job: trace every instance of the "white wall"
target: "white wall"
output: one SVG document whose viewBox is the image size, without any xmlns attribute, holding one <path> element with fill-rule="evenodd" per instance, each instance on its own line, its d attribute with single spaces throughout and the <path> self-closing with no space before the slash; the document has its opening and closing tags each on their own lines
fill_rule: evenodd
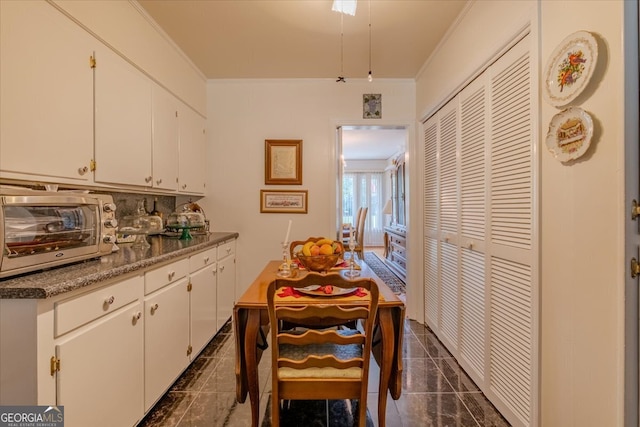
<svg viewBox="0 0 640 427">
<path fill-rule="evenodd" d="M 579 30 L 589 30 L 600 38 L 600 60 L 588 89 L 572 104 L 581 106 L 592 115 L 595 123 L 595 134 L 591 147 L 585 156 L 571 164 L 561 164 L 543 146 L 550 119 L 560 110 L 545 103 L 539 92 L 540 112 L 538 119 L 538 157 L 540 164 L 539 189 L 540 283 L 540 410 L 539 425 L 547 427 L 560 426 L 623 426 L 624 361 L 623 357 L 624 257 L 623 142 L 624 118 L 622 33 L 623 1 L 527 1 L 511 2 L 486 0 L 472 3 L 453 32 L 427 64 L 417 81 L 417 110 L 419 116 L 431 111 L 461 85 L 529 20 L 532 34 L 539 42 L 540 68 L 540 73 L 554 49 L 568 35 Z"/>
<path fill-rule="evenodd" d="M 207 85 L 208 141 L 210 151 L 208 157 L 207 196 L 201 202 L 210 219 L 214 230 L 239 231 L 238 250 L 238 287 L 241 292 L 255 279 L 267 261 L 281 258 L 280 242 L 284 239 L 289 218 L 293 220 L 291 240 L 321 235 L 332 237 L 336 236 L 335 219 L 336 176 L 335 129 L 337 125 L 357 124 L 380 125 L 404 125 L 413 127 L 415 120 L 415 83 L 411 80 L 374 80 L 373 84 L 364 80 L 348 79 L 346 84 L 328 80 L 210 80 Z M 264 139 L 303 139 L 303 184 L 299 186 L 264 186 Z M 308 189 L 308 214 L 260 214 L 259 189 Z M 382 119 L 362 119 L 362 94 L 382 93 Z"/>
</svg>

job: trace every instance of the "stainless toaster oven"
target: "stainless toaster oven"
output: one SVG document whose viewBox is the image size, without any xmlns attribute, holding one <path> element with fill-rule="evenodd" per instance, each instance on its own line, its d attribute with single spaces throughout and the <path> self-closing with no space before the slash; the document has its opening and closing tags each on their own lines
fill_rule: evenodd
<svg viewBox="0 0 640 427">
<path fill-rule="evenodd" d="M 0 247 L 3 251 L 0 261 L 0 278 L 6 277 L 96 257 L 111 253 L 116 239 L 117 221 L 115 217 L 116 208 L 111 195 L 41 191 L 0 185 Z"/>
</svg>

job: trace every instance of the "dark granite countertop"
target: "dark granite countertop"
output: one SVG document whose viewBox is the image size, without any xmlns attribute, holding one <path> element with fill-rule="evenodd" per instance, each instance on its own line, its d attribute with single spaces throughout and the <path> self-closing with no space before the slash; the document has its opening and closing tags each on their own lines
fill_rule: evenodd
<svg viewBox="0 0 640 427">
<path fill-rule="evenodd" d="M 213 232 L 207 235 L 194 235 L 192 240 L 182 240 L 172 237 L 158 236 L 150 237 L 151 247 L 146 249 L 133 248 L 131 244 L 119 244 L 119 250 L 111 254 L 95 259 L 4 279 L 0 279 L 0 299 L 41 299 L 48 298 L 71 291 L 157 264 L 172 260 L 214 246 L 225 241 L 240 236 L 235 232 Z"/>
</svg>

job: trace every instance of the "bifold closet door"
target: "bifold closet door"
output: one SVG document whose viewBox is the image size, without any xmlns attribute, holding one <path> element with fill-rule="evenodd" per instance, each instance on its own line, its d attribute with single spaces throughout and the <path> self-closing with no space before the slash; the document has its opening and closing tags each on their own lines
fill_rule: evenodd
<svg viewBox="0 0 640 427">
<path fill-rule="evenodd" d="M 533 375 L 536 370 L 537 332 L 534 327 L 536 307 L 535 291 L 536 249 L 534 238 L 534 148 L 532 80 L 529 36 L 525 36 L 423 124 L 424 164 L 423 248 L 424 252 L 424 308 L 426 321 L 481 389 L 514 425 L 531 425 L 534 419 L 536 386 Z"/>
</svg>

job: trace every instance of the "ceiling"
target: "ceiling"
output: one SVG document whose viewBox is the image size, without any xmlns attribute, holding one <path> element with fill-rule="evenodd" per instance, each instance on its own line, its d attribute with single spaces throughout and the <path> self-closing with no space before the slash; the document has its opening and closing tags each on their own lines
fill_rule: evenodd
<svg viewBox="0 0 640 427">
<path fill-rule="evenodd" d="M 406 145 L 407 131 L 401 128 L 361 127 L 343 127 L 342 135 L 343 151 L 343 156 L 344 160 L 386 160 L 399 153 L 405 151 Z"/>
<path fill-rule="evenodd" d="M 424 64 L 466 4 L 467 0 L 358 0 L 355 17 L 331 11 L 332 0 L 138 0 L 138 2 L 183 51 L 208 79 L 330 78 L 345 77 L 348 84 L 350 78 L 365 79 L 371 69 L 373 78 L 398 79 L 414 79 Z M 405 131 L 396 129 L 352 129 L 343 133 L 343 152 L 345 159 L 387 159 L 405 145 Z"/>
<path fill-rule="evenodd" d="M 331 11 L 332 0 L 137 0 L 140 4 L 209 79 L 240 78 L 334 78 L 366 78 L 369 70 L 369 5 L 371 12 L 371 69 L 374 78 L 415 78 L 423 65 L 467 2 L 460 0 L 358 0 L 355 17 Z M 341 65 L 341 17 L 343 32 L 343 52 Z"/>
</svg>

